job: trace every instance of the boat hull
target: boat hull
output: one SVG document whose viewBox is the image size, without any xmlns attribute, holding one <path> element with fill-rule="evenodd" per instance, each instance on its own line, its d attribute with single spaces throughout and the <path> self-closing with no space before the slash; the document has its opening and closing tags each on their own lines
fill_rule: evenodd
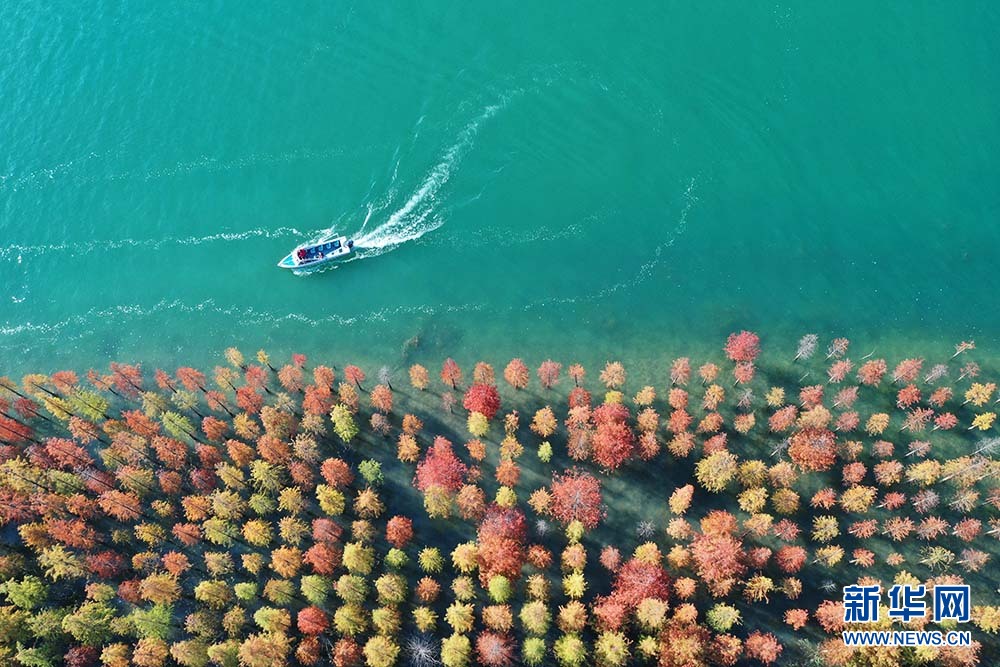
<svg viewBox="0 0 1000 667">
<path fill-rule="evenodd" d="M 300 246 L 284 257 L 276 264 L 280 268 L 300 272 L 306 272 L 318 267 L 343 261 L 353 256 L 353 242 L 349 242 L 344 237 L 335 241 L 323 244 Z"/>
</svg>

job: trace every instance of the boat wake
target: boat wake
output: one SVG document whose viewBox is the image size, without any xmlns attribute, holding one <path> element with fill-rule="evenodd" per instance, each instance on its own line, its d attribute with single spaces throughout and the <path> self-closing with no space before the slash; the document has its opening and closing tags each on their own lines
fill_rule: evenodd
<svg viewBox="0 0 1000 667">
<path fill-rule="evenodd" d="M 98 335 L 98 324 L 133 322 L 138 317 L 151 318 L 170 313 L 223 315 L 226 326 L 267 324 L 273 327 L 288 325 L 353 327 L 384 324 L 402 316 L 484 313 L 512 315 L 516 312 L 548 311 L 555 306 L 576 305 L 603 301 L 616 292 L 632 289 L 652 278 L 688 227 L 689 216 L 699 201 L 696 178 L 691 177 L 681 197 L 681 206 L 671 231 L 655 249 L 649 260 L 638 266 L 630 278 L 585 295 L 545 297 L 522 304 L 512 304 L 504 308 L 490 309 L 482 302 L 424 304 L 388 306 L 382 309 L 348 315 L 339 312 L 318 314 L 298 311 L 287 312 L 232 305 L 222 306 L 211 299 L 191 304 L 178 299 L 161 301 L 151 306 L 135 304 L 121 304 L 106 308 L 93 308 L 86 312 L 55 322 L 0 322 L 0 351 L 23 350 L 25 346 L 24 337 L 30 336 L 31 346 L 59 342 L 65 349 L 67 343 Z"/>
<path fill-rule="evenodd" d="M 415 241 L 445 224 L 445 216 L 440 206 L 441 192 L 473 146 L 482 124 L 493 117 L 508 104 L 513 95 L 507 95 L 497 102 L 488 106 L 460 131 L 455 142 L 445 150 L 439 162 L 432 167 L 409 197 L 381 223 L 368 230 L 369 225 L 391 207 L 395 192 L 391 184 L 389 195 L 378 202 L 367 204 L 365 218 L 355 237 L 355 256 L 332 267 L 351 261 L 379 256 L 393 250 L 406 243 Z M 322 237 L 327 238 L 336 236 L 335 227 L 331 227 Z M 394 182 L 398 169 L 398 160 L 392 177 Z"/>
<path fill-rule="evenodd" d="M 260 238 L 269 239 L 294 238 L 305 239 L 315 235 L 316 231 L 303 231 L 293 227 L 280 227 L 270 229 L 258 228 L 237 232 L 221 232 L 202 236 L 172 237 L 157 239 L 134 239 L 128 238 L 113 240 L 50 244 L 24 245 L 14 244 L 0 247 L 0 260 L 13 260 L 20 263 L 25 255 L 42 255 L 57 253 L 61 256 L 80 256 L 98 252 L 112 251 L 129 248 L 138 248 L 155 250 L 173 246 L 189 246 L 220 242 L 236 242 Z"/>
</svg>

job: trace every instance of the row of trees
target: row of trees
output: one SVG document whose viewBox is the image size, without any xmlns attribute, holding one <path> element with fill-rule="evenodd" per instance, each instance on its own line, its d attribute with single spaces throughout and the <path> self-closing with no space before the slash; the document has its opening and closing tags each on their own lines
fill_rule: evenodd
<svg viewBox="0 0 1000 667">
<path fill-rule="evenodd" d="M 895 365 L 871 358 L 851 363 L 845 338 L 829 344 L 823 383 L 811 383 L 819 339 L 802 338 L 794 363 L 804 376 L 798 387 L 770 379 L 785 375 L 759 368 L 760 338 L 749 331 L 729 336 L 722 361 L 696 365 L 683 356 L 670 364 L 661 387 L 628 387 L 625 365 L 610 361 L 598 376 L 604 397 L 594 399 L 583 367 L 546 360 L 535 371 L 544 404 L 527 392 L 533 373 L 517 358 L 500 375 L 513 392 L 503 397 L 492 365 L 478 362 L 467 385 L 461 367 L 449 358 L 440 368 L 440 407 L 431 398 L 431 373 L 419 364 L 409 369 L 412 392 L 393 387 L 391 372 L 381 369 L 374 384 L 360 367 L 311 365 L 301 354 L 276 367 L 263 351 L 250 363 L 234 348 L 210 374 L 188 367 L 145 374 L 138 365 L 111 364 L 108 373 L 67 371 L 0 380 L 0 520 L 7 549 L 0 556 L 0 659 L 9 664 L 129 665 L 428 664 L 631 664 L 641 659 L 664 666 L 780 662 L 789 650 L 770 627 L 744 628 L 749 611 L 765 603 L 788 632 L 841 631 L 835 598 L 815 609 L 802 602 L 803 593 L 824 594 L 879 574 L 898 583 L 958 583 L 990 566 L 1000 528 L 995 438 L 989 438 L 996 388 L 965 355 L 975 347 L 963 342 L 953 359 L 929 367 L 917 358 Z M 973 664 L 1000 625 L 1000 608 L 979 602 L 972 620 L 983 633 L 973 647 L 930 651 L 917 657 L 925 663 Z M 817 654 L 829 665 L 912 659 L 902 654 L 886 659 L 843 647 L 835 636 Z M 640 488 L 646 507 L 636 508 L 606 492 L 612 475 Z M 619 514 L 648 517 L 631 526 Z M 652 485 L 641 472 L 657 470 Z"/>
</svg>

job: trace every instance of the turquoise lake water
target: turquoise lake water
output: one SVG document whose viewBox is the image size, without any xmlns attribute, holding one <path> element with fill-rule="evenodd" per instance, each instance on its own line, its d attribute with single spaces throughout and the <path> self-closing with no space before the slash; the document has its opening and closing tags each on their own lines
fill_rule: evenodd
<svg viewBox="0 0 1000 667">
<path fill-rule="evenodd" d="M 251 11 L 241 2 L 96 4 L 5 3 L 0 8 L 0 137 L 0 373 L 102 365 L 113 359 L 163 365 L 212 363 L 227 345 L 403 365 L 406 340 L 413 358 L 505 361 L 513 356 L 593 361 L 614 357 L 661 359 L 702 346 L 717 351 L 728 331 L 751 326 L 790 350 L 800 334 L 848 335 L 862 348 L 897 346 L 942 354 L 961 338 L 998 350 L 997 252 L 1000 247 L 1000 6 L 995 3 L 633 3 L 627 11 L 605 3 L 329 3 L 281 3 Z M 360 259 L 319 275 L 296 277 L 274 267 L 289 248 L 330 228 L 359 239 Z"/>
</svg>

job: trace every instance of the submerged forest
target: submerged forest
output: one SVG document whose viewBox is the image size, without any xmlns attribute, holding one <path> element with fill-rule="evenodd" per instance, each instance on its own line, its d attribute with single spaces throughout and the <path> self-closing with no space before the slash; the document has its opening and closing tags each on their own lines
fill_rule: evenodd
<svg viewBox="0 0 1000 667">
<path fill-rule="evenodd" d="M 993 665 L 1000 661 L 1000 597 L 995 569 L 1000 547 L 1000 506 L 997 374 L 968 340 L 937 359 L 920 353 L 893 359 L 853 348 L 848 339 L 805 335 L 796 345 L 762 344 L 758 334 L 742 330 L 719 342 L 716 356 L 699 359 L 665 353 L 653 383 L 634 381 L 625 358 L 591 369 L 569 360 L 439 360 L 393 368 L 360 368 L 347 359 L 273 358 L 229 348 L 214 368 L 153 369 L 129 362 L 0 380 L 0 664 L 92 666 L 446 665 L 687 666 L 712 665 Z M 842 586 L 858 583 L 970 584 L 972 647 L 860 649 L 845 647 Z M 935 629 L 930 613 L 907 626 Z"/>
</svg>

